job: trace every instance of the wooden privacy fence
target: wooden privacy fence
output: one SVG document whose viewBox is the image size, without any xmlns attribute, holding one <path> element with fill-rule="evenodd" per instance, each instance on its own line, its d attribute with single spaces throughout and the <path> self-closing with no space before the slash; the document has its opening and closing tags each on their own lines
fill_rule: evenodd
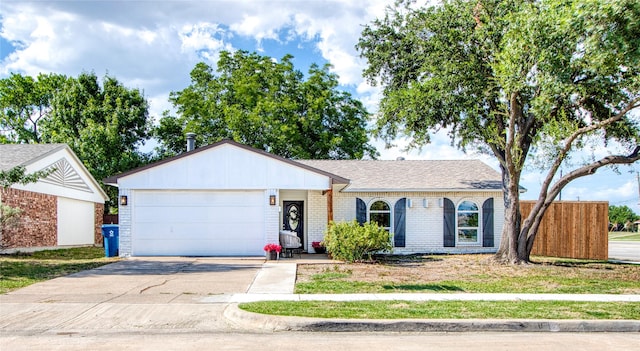
<svg viewBox="0 0 640 351">
<path fill-rule="evenodd" d="M 103 217 L 103 224 L 118 224 L 118 220 L 119 220 L 118 214 L 104 214 Z"/>
<path fill-rule="evenodd" d="M 536 237 L 532 251 L 532 255 L 573 258 L 607 260 L 608 256 L 608 202 L 580 202 L 560 201 L 554 203 L 549 207 L 544 216 Z M 531 211 L 535 203 L 534 201 L 521 201 L 522 219 L 526 218 Z"/>
</svg>

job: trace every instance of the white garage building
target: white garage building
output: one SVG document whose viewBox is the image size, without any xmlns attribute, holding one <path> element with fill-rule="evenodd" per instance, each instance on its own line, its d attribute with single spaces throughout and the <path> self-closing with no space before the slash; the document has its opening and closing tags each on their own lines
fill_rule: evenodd
<svg viewBox="0 0 640 351">
<path fill-rule="evenodd" d="M 338 177 L 231 141 L 224 141 L 104 180 L 108 184 L 118 186 L 121 202 L 119 209 L 120 241 L 120 254 L 137 256 L 166 255 L 205 256 L 264 255 L 263 248 L 266 242 L 278 243 L 280 206 L 273 202 L 280 196 L 313 190 L 320 191 L 330 189 L 333 182 L 345 181 Z"/>
<path fill-rule="evenodd" d="M 495 252 L 499 244 L 499 236 L 493 234 L 502 231 L 504 208 L 502 203 L 501 178 L 499 173 L 478 160 L 436 161 L 417 160 L 411 161 L 343 160 L 305 161 L 287 159 L 228 140 L 224 140 L 156 163 L 105 179 L 105 183 L 119 187 L 120 256 L 264 256 L 263 247 L 268 243 L 278 243 L 278 234 L 281 229 L 296 231 L 305 251 L 313 252 L 312 242 L 322 240 L 329 221 L 374 221 L 388 229 L 393 239 L 394 253 L 428 253 Z"/>
</svg>

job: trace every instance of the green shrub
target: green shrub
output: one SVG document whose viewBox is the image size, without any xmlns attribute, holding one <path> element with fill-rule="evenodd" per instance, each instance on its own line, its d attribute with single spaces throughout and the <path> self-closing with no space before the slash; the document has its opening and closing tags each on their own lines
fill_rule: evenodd
<svg viewBox="0 0 640 351">
<path fill-rule="evenodd" d="M 334 259 L 343 260 L 349 262 L 360 261 L 366 258 L 371 261 L 371 255 L 375 253 L 389 252 L 392 248 L 390 233 L 383 228 L 373 223 L 368 222 L 361 225 L 355 220 L 351 222 L 331 222 L 325 234 L 324 243 L 328 251 Z"/>
</svg>

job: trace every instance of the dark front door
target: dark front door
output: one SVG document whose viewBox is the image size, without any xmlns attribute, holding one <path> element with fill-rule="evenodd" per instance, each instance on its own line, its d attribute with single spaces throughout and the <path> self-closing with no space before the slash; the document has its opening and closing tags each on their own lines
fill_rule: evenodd
<svg viewBox="0 0 640 351">
<path fill-rule="evenodd" d="M 296 232 L 304 248 L 304 238 L 303 205 L 303 201 L 284 201 L 283 204 L 284 208 L 283 221 L 283 229 L 292 231 Z"/>
</svg>

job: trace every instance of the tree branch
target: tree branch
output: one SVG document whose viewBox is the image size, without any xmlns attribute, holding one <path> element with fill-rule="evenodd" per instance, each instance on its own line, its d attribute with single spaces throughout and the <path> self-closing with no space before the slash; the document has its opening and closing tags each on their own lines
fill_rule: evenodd
<svg viewBox="0 0 640 351">
<path fill-rule="evenodd" d="M 592 163 L 579 168 L 569 173 L 558 180 L 551 189 L 548 194 L 547 202 L 551 202 L 568 183 L 580 177 L 593 174 L 601 167 L 614 164 L 630 164 L 640 160 L 640 145 L 637 145 L 631 154 L 626 156 L 622 155 L 613 155 L 605 157 Z"/>
</svg>

